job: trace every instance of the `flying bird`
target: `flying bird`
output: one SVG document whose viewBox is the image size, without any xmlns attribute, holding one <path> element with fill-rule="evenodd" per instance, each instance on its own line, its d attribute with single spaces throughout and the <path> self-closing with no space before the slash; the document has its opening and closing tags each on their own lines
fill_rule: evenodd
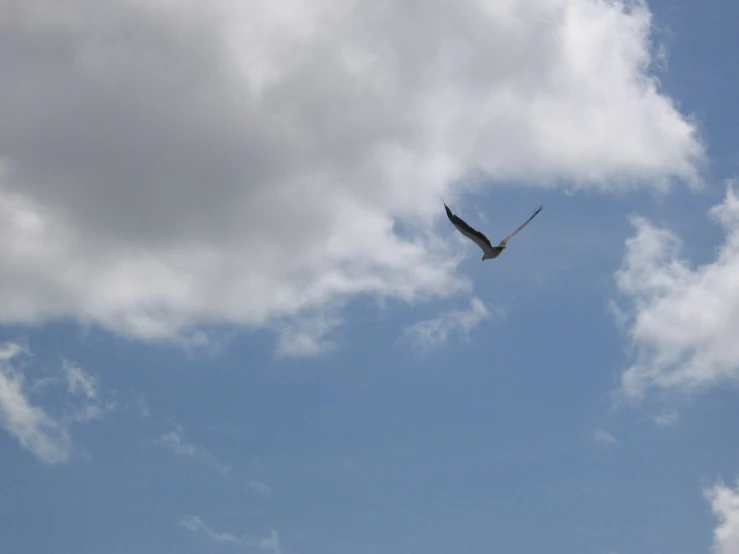
<svg viewBox="0 0 739 554">
<path fill-rule="evenodd" d="M 483 251 L 482 261 L 498 257 L 506 247 L 508 241 L 525 227 L 543 208 L 542 205 L 534 211 L 533 215 L 520 226 L 501 241 L 498 246 L 493 246 L 485 235 L 470 226 L 463 220 L 452 213 L 448 206 L 445 205 L 446 212 L 449 219 L 460 232 L 478 245 Z"/>
</svg>

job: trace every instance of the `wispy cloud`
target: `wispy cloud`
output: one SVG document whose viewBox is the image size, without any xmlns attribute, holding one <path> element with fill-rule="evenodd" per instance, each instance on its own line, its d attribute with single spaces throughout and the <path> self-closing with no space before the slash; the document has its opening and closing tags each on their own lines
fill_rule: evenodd
<svg viewBox="0 0 739 554">
<path fill-rule="evenodd" d="M 68 393 L 74 399 L 68 405 L 68 411 L 65 418 L 77 423 L 85 423 L 103 418 L 106 413 L 114 411 L 117 406 L 115 401 L 104 398 L 100 386 L 100 378 L 84 370 L 77 363 L 62 359 L 62 373 Z"/>
<path fill-rule="evenodd" d="M 54 464 L 66 461 L 70 457 L 71 443 L 68 429 L 49 415 L 42 407 L 32 405 L 25 393 L 25 378 L 10 365 L 10 361 L 21 352 L 13 345 L 5 345 L 0 356 L 0 412 L 2 416 L 2 424 L 6 431 L 12 435 L 41 462 L 48 464 Z"/>
<path fill-rule="evenodd" d="M 205 532 L 213 541 L 221 543 L 227 543 L 244 546 L 248 546 L 242 537 L 238 537 L 228 532 L 218 532 L 213 530 L 205 524 L 199 516 L 189 515 L 182 518 L 177 524 L 192 532 Z"/>
<path fill-rule="evenodd" d="M 77 395 L 81 394 L 92 399 L 98 397 L 96 378 L 83 370 L 77 365 L 67 360 L 63 360 L 62 366 L 63 372 L 67 382 L 68 390 L 71 394 Z"/>
<path fill-rule="evenodd" d="M 410 344 L 415 351 L 425 352 L 443 346 L 453 334 L 466 338 L 472 330 L 482 322 L 491 317 L 491 313 L 482 301 L 476 297 L 471 299 L 469 309 L 445 311 L 436 317 L 418 322 L 405 328 L 399 341 Z M 500 310 L 495 310 L 499 316 L 503 315 Z"/>
<path fill-rule="evenodd" d="M 269 499 L 272 495 L 272 489 L 267 483 L 254 479 L 246 480 L 243 473 L 238 468 L 234 469 L 220 461 L 203 446 L 189 440 L 183 426 L 175 421 L 170 420 L 171 430 L 161 434 L 158 438 L 154 440 L 154 444 L 166 449 L 176 456 L 191 459 L 217 471 L 225 479 L 229 479 L 234 486 L 243 488 Z"/>
<path fill-rule="evenodd" d="M 268 552 L 274 554 L 281 554 L 278 535 L 274 529 L 270 530 L 270 534 L 268 537 L 258 538 L 243 534 L 238 536 L 232 533 L 223 531 L 216 531 L 204 523 L 200 517 L 196 515 L 187 515 L 176 524 L 194 533 L 203 533 L 215 542 L 230 544 L 244 548 L 254 548 L 264 552 Z"/>
<path fill-rule="evenodd" d="M 327 313 L 314 313 L 314 314 L 293 318 L 290 323 L 280 330 L 276 350 L 278 355 L 285 357 L 313 357 L 329 351 L 335 347 L 334 343 L 325 337 L 343 322 L 341 318 Z"/>
<path fill-rule="evenodd" d="M 154 443 L 167 449 L 177 456 L 189 457 L 200 461 L 219 472 L 221 475 L 225 475 L 230 471 L 229 467 L 221 463 L 204 447 L 193 443 L 189 441 L 182 426 L 177 423 L 173 423 L 174 429 L 161 435 Z"/>
<path fill-rule="evenodd" d="M 259 494 L 268 498 L 271 497 L 272 493 L 271 487 L 264 483 L 259 481 L 251 481 L 247 483 L 246 488 L 253 491 L 257 492 Z"/>
<path fill-rule="evenodd" d="M 143 394 L 140 394 L 127 400 L 125 404 L 125 409 L 135 412 L 140 418 L 145 419 L 149 418 L 151 415 L 151 411 L 148 402 L 146 398 Z"/>
<path fill-rule="evenodd" d="M 60 371 L 53 375 L 35 379 L 28 384 L 26 376 L 17 369 L 17 358 L 22 355 L 30 355 L 29 351 L 14 343 L 7 343 L 0 348 L 0 411 L 2 426 L 41 462 L 51 465 L 68 461 L 72 453 L 71 429 L 73 425 L 86 423 L 102 418 L 105 413 L 115 408 L 115 403 L 101 398 L 97 384 L 98 379 L 74 363 L 63 360 Z M 61 416 L 53 417 L 43 407 L 32 402 L 31 395 L 45 393 L 52 389 L 63 387 L 67 393 L 66 409 Z"/>
<path fill-rule="evenodd" d="M 115 391 L 101 391 L 100 378 L 85 370 L 74 362 L 63 358 L 61 362 L 61 369 L 52 374 L 34 379 L 30 386 L 30 392 L 35 393 L 47 393 L 55 389 L 65 389 L 68 395 L 68 411 L 64 417 L 80 423 L 102 418 L 106 412 L 114 411 L 117 407 L 115 401 L 111 400 L 106 393 Z"/>
<path fill-rule="evenodd" d="M 661 413 L 654 417 L 654 422 L 658 425 L 662 427 L 672 427 L 678 422 L 679 416 L 677 412 L 673 410 Z"/>
<path fill-rule="evenodd" d="M 15 358 L 19 355 L 23 353 L 29 353 L 25 348 L 18 344 L 9 342 L 4 344 L 0 348 L 0 361 L 6 362 Z"/>
<path fill-rule="evenodd" d="M 270 552 L 274 554 L 281 554 L 281 550 L 279 542 L 279 538 L 277 533 L 274 529 L 270 529 L 270 536 L 261 539 L 259 543 L 259 549 L 266 552 Z"/>
<path fill-rule="evenodd" d="M 593 438 L 596 443 L 605 446 L 616 446 L 619 444 L 617 440 L 614 435 L 607 431 L 602 429 L 597 429 L 594 433 Z"/>
</svg>

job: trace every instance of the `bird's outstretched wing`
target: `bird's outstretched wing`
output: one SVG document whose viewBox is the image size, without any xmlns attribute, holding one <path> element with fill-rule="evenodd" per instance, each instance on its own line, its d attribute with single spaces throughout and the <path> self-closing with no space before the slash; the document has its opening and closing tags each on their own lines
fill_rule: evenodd
<svg viewBox="0 0 739 554">
<path fill-rule="evenodd" d="M 525 227 L 543 208 L 543 206 L 536 209 L 532 216 L 527 220 L 519 227 L 500 242 L 499 246 L 505 246 L 508 241 Z"/>
<path fill-rule="evenodd" d="M 445 205 L 446 212 L 449 219 L 459 231 L 473 241 L 485 252 L 489 252 L 493 248 L 488 238 L 482 233 L 468 225 L 464 220 L 453 214 L 446 204 Z"/>
</svg>

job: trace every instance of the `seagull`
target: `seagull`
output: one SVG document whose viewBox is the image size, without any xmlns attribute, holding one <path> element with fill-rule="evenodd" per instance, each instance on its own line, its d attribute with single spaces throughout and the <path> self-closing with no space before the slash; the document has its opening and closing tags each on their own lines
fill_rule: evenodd
<svg viewBox="0 0 739 554">
<path fill-rule="evenodd" d="M 463 220 L 452 213 L 448 206 L 444 204 L 448 218 L 460 232 L 480 246 L 484 254 L 481 260 L 493 259 L 499 256 L 506 247 L 508 241 L 525 227 L 543 208 L 543 206 L 538 207 L 530 218 L 519 227 L 500 242 L 498 246 L 493 246 L 485 235 L 470 226 Z"/>
</svg>

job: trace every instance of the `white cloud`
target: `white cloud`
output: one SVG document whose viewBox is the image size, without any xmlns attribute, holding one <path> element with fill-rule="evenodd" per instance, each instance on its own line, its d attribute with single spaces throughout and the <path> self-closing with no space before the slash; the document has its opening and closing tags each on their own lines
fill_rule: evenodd
<svg viewBox="0 0 739 554">
<path fill-rule="evenodd" d="M 6 362 L 11 360 L 15 358 L 21 354 L 28 354 L 28 351 L 20 345 L 16 343 L 6 343 L 0 346 L 0 361 Z"/>
<path fill-rule="evenodd" d="M 176 455 L 197 459 L 216 470 L 222 475 L 226 475 L 230 470 L 230 468 L 221 463 L 204 447 L 188 441 L 184 430 L 181 425 L 174 423 L 174 430 L 161 434 L 161 436 L 153 442 L 158 445 L 166 448 Z"/>
<path fill-rule="evenodd" d="M 125 408 L 132 411 L 138 415 L 142 419 L 148 419 L 151 415 L 151 410 L 145 395 L 141 394 L 140 394 L 128 399 L 125 404 Z"/>
<path fill-rule="evenodd" d="M 419 351 L 428 351 L 443 346 L 453 334 L 458 334 L 463 337 L 467 337 L 471 331 L 483 321 L 490 317 L 490 313 L 483 302 L 478 298 L 473 298 L 468 309 L 462 310 L 450 310 L 442 313 L 437 317 L 415 323 L 405 328 L 399 342 L 409 343 L 411 347 Z"/>
<path fill-rule="evenodd" d="M 652 75 L 651 15 L 645 3 L 598 0 L 472 0 L 399 3 L 388 0 L 157 2 L 156 9 L 137 0 L 6 0 L 2 20 L 0 160 L 0 323 L 27 323 L 68 316 L 137 338 L 208 340 L 197 327 L 224 324 L 261 326 L 365 294 L 411 301 L 469 290 L 469 284 L 454 273 L 458 261 L 430 231 L 442 202 L 481 183 L 465 176 L 486 174 L 494 182 L 616 190 L 639 185 L 664 188 L 673 177 L 695 183 L 703 155 L 694 124 L 680 113 Z M 295 351 L 312 353 L 315 349 L 309 340 Z"/>
<path fill-rule="evenodd" d="M 156 440 L 156 444 L 164 445 L 170 449 L 176 455 L 188 456 L 192 457 L 196 454 L 197 450 L 194 444 L 190 443 L 183 439 L 180 433 L 175 431 L 172 431 L 167 433 L 162 434 L 160 438 Z"/>
<path fill-rule="evenodd" d="M 89 399 L 94 399 L 98 397 L 97 385 L 96 378 L 90 374 L 86 372 L 76 364 L 67 360 L 63 360 L 62 365 L 63 372 L 67 382 L 68 390 L 71 394 L 76 395 L 81 394 L 85 396 Z"/>
<path fill-rule="evenodd" d="M 24 390 L 25 378 L 11 364 L 12 360 L 23 351 L 15 344 L 5 344 L 0 350 L 0 399 L 0 421 L 7 432 L 14 436 L 20 443 L 43 463 L 54 464 L 67 461 L 71 454 L 71 443 L 69 429 L 61 422 L 54 419 L 41 407 L 32 405 Z"/>
<path fill-rule="evenodd" d="M 342 322 L 342 318 L 328 313 L 320 312 L 309 315 L 301 315 L 283 325 L 278 339 L 276 351 L 279 355 L 289 357 L 299 357 L 316 356 L 334 348 L 334 343 L 325 337 Z"/>
<path fill-rule="evenodd" d="M 713 550 L 714 554 L 739 554 L 739 487 L 733 490 L 719 481 L 710 489 L 705 492 L 706 499 L 711 503 L 713 513 L 717 517 L 719 524 L 714 531 Z"/>
<path fill-rule="evenodd" d="M 264 538 L 259 541 L 259 549 L 265 552 L 269 552 L 273 554 L 281 554 L 281 550 L 278 535 L 275 529 L 271 529 L 269 536 Z"/>
<path fill-rule="evenodd" d="M 668 410 L 655 416 L 654 420 L 657 425 L 663 427 L 671 427 L 675 425 L 679 419 L 679 415 L 676 411 L 672 410 Z"/>
<path fill-rule="evenodd" d="M 99 378 L 69 360 L 62 360 L 60 368 L 50 375 L 31 378 L 19 369 L 20 356 L 32 356 L 31 352 L 15 343 L 6 343 L 0 347 L 0 419 L 6 431 L 17 438 L 21 445 L 46 464 L 54 464 L 66 462 L 71 458 L 73 449 L 71 438 L 72 427 L 101 419 L 108 413 L 116 409 L 116 403 L 107 398 L 108 394 L 100 390 Z M 32 396 L 46 394 L 55 390 L 63 390 L 67 392 L 64 410 L 59 414 L 53 415 L 32 400 Z"/>
<path fill-rule="evenodd" d="M 255 548 L 261 551 L 276 554 L 281 554 L 278 536 L 275 530 L 270 530 L 270 536 L 261 539 L 243 535 L 237 536 L 229 532 L 219 532 L 215 531 L 205 524 L 199 516 L 193 515 L 189 515 L 182 518 L 177 524 L 193 533 L 204 532 L 212 541 L 220 543 L 226 543 L 246 548 Z"/>
<path fill-rule="evenodd" d="M 622 389 L 629 397 L 640 397 L 650 386 L 667 391 L 688 392 L 739 379 L 739 304 L 739 201 L 732 183 L 728 183 L 725 200 L 710 210 L 710 216 L 723 227 L 725 238 L 713 261 L 695 268 L 681 256 L 681 240 L 674 232 L 656 227 L 644 218 L 635 217 L 632 221 L 637 233 L 627 241 L 623 263 L 616 275 L 617 288 L 628 300 L 627 316 L 629 335 L 635 347 L 635 363 L 622 375 Z"/>
<path fill-rule="evenodd" d="M 215 532 L 203 523 L 202 519 L 198 516 L 189 515 L 182 518 L 177 524 L 192 532 L 197 532 L 204 531 L 210 538 L 216 542 L 233 544 L 238 545 L 244 545 L 241 538 L 227 532 Z"/>
<path fill-rule="evenodd" d="M 597 429 L 594 433 L 593 438 L 596 443 L 606 446 L 616 446 L 619 444 L 617 440 L 614 435 L 607 431 L 602 429 Z"/>
<path fill-rule="evenodd" d="M 259 494 L 268 498 L 272 496 L 272 489 L 266 484 L 262 482 L 258 481 L 251 481 L 246 484 L 247 489 L 253 490 Z"/>
</svg>

